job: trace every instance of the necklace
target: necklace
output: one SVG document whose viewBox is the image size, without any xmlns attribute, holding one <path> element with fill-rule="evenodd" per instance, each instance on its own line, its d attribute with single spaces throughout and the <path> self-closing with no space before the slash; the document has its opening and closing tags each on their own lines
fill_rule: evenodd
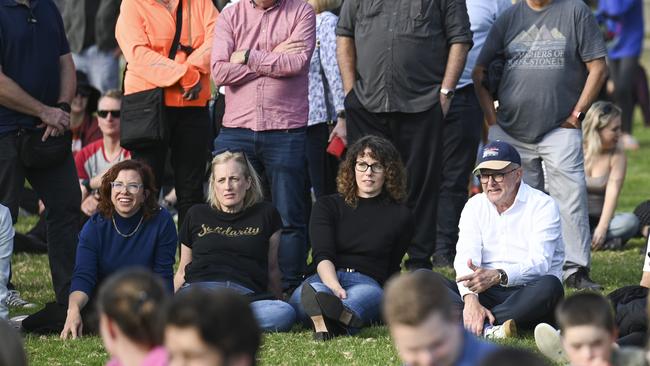
<svg viewBox="0 0 650 366">
<path fill-rule="evenodd" d="M 125 238 L 131 237 L 132 236 L 137 232 L 143 221 L 144 216 L 142 216 L 136 227 L 131 233 L 125 234 L 121 233 L 116 224 L 114 216 L 112 216 L 112 222 L 115 229 L 119 235 Z"/>
</svg>

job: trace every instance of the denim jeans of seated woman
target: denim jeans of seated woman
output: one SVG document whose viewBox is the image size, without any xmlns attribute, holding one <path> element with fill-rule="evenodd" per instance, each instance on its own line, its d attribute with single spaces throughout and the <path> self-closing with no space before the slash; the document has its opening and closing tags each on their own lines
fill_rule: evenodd
<svg viewBox="0 0 650 366">
<path fill-rule="evenodd" d="M 351 272 L 337 271 L 337 275 L 339 282 L 347 294 L 347 298 L 342 300 L 343 304 L 364 322 L 366 326 L 380 321 L 380 309 L 383 292 L 382 287 L 372 278 L 358 272 Z M 292 295 L 289 302 L 294 308 L 299 319 L 306 326 L 311 324 L 309 319 L 304 310 L 300 301 L 302 288 L 306 283 L 311 284 L 317 292 L 324 292 L 333 293 L 321 280 L 317 273 L 306 279 L 295 291 Z M 359 329 L 350 329 L 350 333 L 355 333 Z"/>
<path fill-rule="evenodd" d="M 250 303 L 251 308 L 260 328 L 265 332 L 285 332 L 290 330 L 296 321 L 296 315 L 294 310 L 291 305 L 283 301 L 277 300 L 258 300 Z M 193 287 L 215 290 L 223 289 L 227 288 L 243 295 L 253 294 L 253 291 L 243 286 L 231 281 L 220 281 L 218 282 L 202 282 L 186 283 L 181 287 L 181 291 L 187 290 Z"/>
</svg>

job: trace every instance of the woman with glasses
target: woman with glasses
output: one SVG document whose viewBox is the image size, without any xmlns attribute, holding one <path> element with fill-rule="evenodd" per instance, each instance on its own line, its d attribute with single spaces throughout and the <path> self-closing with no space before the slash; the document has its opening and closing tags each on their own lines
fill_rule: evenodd
<svg viewBox="0 0 650 366">
<path fill-rule="evenodd" d="M 624 182 L 627 163 L 627 158 L 619 142 L 621 135 L 622 112 L 620 108 L 609 102 L 595 102 L 587 113 L 583 125 L 583 146 L 585 162 L 585 172 L 587 185 L 589 220 L 592 232 L 592 246 L 593 250 L 606 249 L 619 249 L 631 238 L 637 234 L 639 223 L 638 218 L 632 213 L 615 213 L 618 198 Z"/>
<path fill-rule="evenodd" d="M 181 247 L 180 263 L 174 279 L 174 288 L 181 291 L 194 287 L 218 290 L 228 288 L 248 297 L 251 302 L 251 307 L 261 329 L 265 331 L 289 331 L 295 322 L 295 312 L 290 305 L 282 301 L 281 276 L 278 261 L 278 253 L 282 223 L 280 215 L 270 203 L 264 202 L 260 179 L 243 152 L 232 150 L 215 151 L 209 183 L 208 204 L 196 205 L 191 208 L 179 232 Z"/>
<path fill-rule="evenodd" d="M 316 340 L 325 340 L 337 335 L 355 333 L 359 328 L 380 321 L 380 305 L 383 292 L 382 286 L 389 277 L 400 270 L 400 264 L 413 235 L 414 225 L 411 213 L 403 203 L 406 196 L 406 180 L 405 169 L 396 148 L 386 139 L 374 136 L 366 136 L 352 145 L 340 166 L 337 181 L 338 194 L 321 197 L 314 205 L 310 222 L 310 236 L 312 240 L 312 263 L 316 268 L 316 273 L 308 278 L 296 289 L 290 301 L 302 322 L 312 321 Z"/>
<path fill-rule="evenodd" d="M 97 325 L 90 321 L 89 315 L 95 311 L 91 299 L 95 297 L 98 286 L 109 275 L 124 268 L 137 266 L 146 268 L 158 275 L 171 293 L 173 286 L 173 267 L 177 241 L 177 234 L 173 220 L 169 213 L 157 204 L 153 174 L 148 166 L 138 160 L 126 160 L 115 165 L 104 174 L 101 185 L 98 212 L 87 221 L 79 235 L 76 259 L 71 285 L 66 320 L 60 335 L 63 339 L 80 337 L 84 333 L 93 333 L 97 331 Z"/>
</svg>

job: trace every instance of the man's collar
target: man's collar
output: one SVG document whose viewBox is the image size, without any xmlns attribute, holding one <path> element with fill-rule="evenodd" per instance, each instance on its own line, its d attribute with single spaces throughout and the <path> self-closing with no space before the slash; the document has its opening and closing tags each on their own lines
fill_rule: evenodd
<svg viewBox="0 0 650 366">
<path fill-rule="evenodd" d="M 275 1 L 272 6 L 266 9 L 261 9 L 264 10 L 270 10 L 274 8 L 278 7 L 283 0 L 275 0 Z M 257 8 L 258 6 L 255 1 L 256 0 L 249 0 L 253 8 Z"/>
</svg>

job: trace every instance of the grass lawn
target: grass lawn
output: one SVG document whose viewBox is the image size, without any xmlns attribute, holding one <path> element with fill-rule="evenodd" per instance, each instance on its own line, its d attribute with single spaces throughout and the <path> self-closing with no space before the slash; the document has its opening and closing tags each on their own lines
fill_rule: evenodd
<svg viewBox="0 0 650 366">
<path fill-rule="evenodd" d="M 311 332 L 297 327 L 290 334 L 274 334 L 266 335 L 260 356 L 261 364 L 266 365 L 398 365 L 399 361 L 390 341 L 386 328 L 381 326 L 368 329 L 353 337 L 340 338 L 326 343 L 318 343 L 311 340 Z M 98 337 L 85 337 L 80 340 L 62 342 L 55 336 L 41 337 L 28 335 L 25 339 L 30 365 L 103 365 L 108 358 Z M 607 293 L 619 287 L 639 282 L 643 260 L 643 256 L 639 251 L 646 246 L 641 239 L 634 239 L 623 251 L 594 253 L 592 276 L 596 281 L 604 285 Z M 650 199 L 650 129 L 644 129 L 637 120 L 635 133 L 641 145 L 641 149 L 635 152 L 630 152 L 628 172 L 619 206 L 619 211 L 632 211 L 641 200 Z M 24 297 L 41 305 L 54 298 L 51 286 L 48 263 L 45 255 L 31 255 L 19 254 L 14 257 L 14 266 L 13 281 Z M 521 338 L 504 343 L 514 346 L 534 348 L 534 341 L 530 333 L 524 333 Z M 17 230 L 24 232 L 34 223 L 35 218 L 22 218 L 17 225 Z M 12 310 L 11 317 L 22 313 Z M 451 270 L 447 270 L 444 274 L 452 276 Z"/>
</svg>

